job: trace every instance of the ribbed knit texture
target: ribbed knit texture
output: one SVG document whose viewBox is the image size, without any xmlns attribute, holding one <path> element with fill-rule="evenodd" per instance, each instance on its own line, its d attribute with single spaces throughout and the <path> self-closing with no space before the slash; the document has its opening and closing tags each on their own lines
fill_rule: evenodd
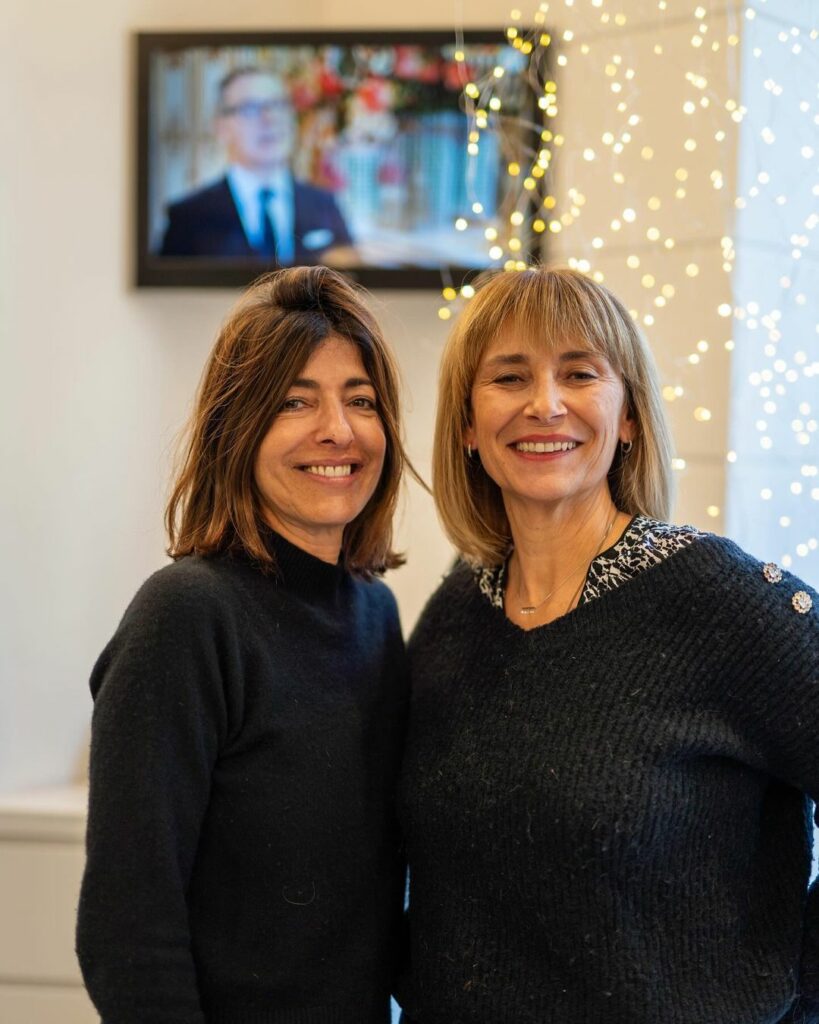
<svg viewBox="0 0 819 1024">
<path fill-rule="evenodd" d="M 92 673 L 94 708 L 87 860 L 78 920 L 78 953 L 90 996 L 107 1024 L 387 1024 L 404 873 L 393 800 L 406 708 L 406 662 L 394 598 L 382 583 L 355 580 L 339 566 L 328 565 L 270 533 L 281 575 L 265 574 L 243 554 L 185 558 L 157 572 L 141 588 Z"/>
<path fill-rule="evenodd" d="M 410 859 L 412 962 L 404 997 L 411 1024 L 756 1024 L 819 1020 L 819 904 L 814 891 L 807 910 L 811 826 L 805 794 L 819 796 L 819 602 L 804 616 L 791 607 L 793 592 L 807 587 L 787 574 L 778 585 L 765 582 L 761 564 L 724 539 L 706 536 L 620 587 L 546 626 L 524 633 L 480 593 L 470 570 L 461 566 L 447 578 L 427 606 L 410 642 L 413 699 L 401 799 Z"/>
</svg>

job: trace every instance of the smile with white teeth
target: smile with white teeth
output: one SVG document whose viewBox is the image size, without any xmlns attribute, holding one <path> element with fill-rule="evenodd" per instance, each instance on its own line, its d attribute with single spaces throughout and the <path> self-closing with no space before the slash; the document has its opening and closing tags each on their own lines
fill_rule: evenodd
<svg viewBox="0 0 819 1024">
<path fill-rule="evenodd" d="M 519 442 L 515 444 L 516 450 L 529 453 L 549 453 L 561 451 L 568 451 L 576 448 L 578 443 L 574 441 L 566 441 L 564 442 Z"/>
<path fill-rule="evenodd" d="M 316 465 L 304 467 L 305 471 L 311 474 L 326 477 L 343 477 L 350 476 L 353 470 L 352 464 L 345 464 L 341 465 Z"/>
</svg>

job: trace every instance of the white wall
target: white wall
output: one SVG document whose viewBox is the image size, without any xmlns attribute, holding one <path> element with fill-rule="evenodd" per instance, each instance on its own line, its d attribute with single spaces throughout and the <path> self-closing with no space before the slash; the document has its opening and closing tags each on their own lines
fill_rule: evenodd
<svg viewBox="0 0 819 1024">
<path fill-rule="evenodd" d="M 410 11 L 360 0 L 353 11 L 337 0 L 304 0 L 299 4 L 168 0 L 78 0 L 66 5 L 34 0 L 5 0 L 1 35 L 0 82 L 3 151 L 0 193 L 0 332 L 3 373 L 0 431 L 2 486 L 0 645 L 0 791 L 67 779 L 83 751 L 90 708 L 86 682 L 91 665 L 140 581 L 164 561 L 161 516 L 166 485 L 169 447 L 186 414 L 202 363 L 233 292 L 135 290 L 131 287 L 134 30 L 214 28 L 491 25 L 504 23 L 508 7 L 500 0 L 461 5 L 418 0 Z M 437 317 L 436 295 L 381 293 L 378 297 L 408 383 L 410 453 L 423 473 L 428 467 L 436 363 L 446 328 Z M 392 580 L 409 624 L 450 558 L 428 499 L 414 491 L 401 531 L 412 560 Z M 684 494 L 688 506 L 681 518 L 701 520 L 706 492 L 721 494 L 722 473 L 713 469 L 713 453 L 722 439 L 718 430 L 715 442 L 691 436 L 689 447 L 700 468 Z M 563 79 L 568 94 L 576 81 L 572 115 L 576 126 L 589 117 L 593 99 L 579 67 L 569 66 Z M 622 38 L 640 49 L 640 21 L 652 18 L 653 2 L 633 0 L 620 6 L 635 10 L 634 25 Z M 701 385 L 723 402 L 727 394 L 727 368 L 719 361 Z M 678 327 L 676 338 L 660 359 L 673 367 L 695 328 Z M 679 319 L 696 299 L 694 295 L 676 308 Z M 601 203 L 611 191 L 600 178 Z M 712 222 L 707 238 L 722 234 Z"/>
<path fill-rule="evenodd" d="M 0 195 L 0 330 L 4 366 L 0 429 L 3 480 L 0 560 L 3 566 L 0 617 L 0 791 L 66 779 L 83 753 L 90 703 L 86 684 L 90 668 L 140 581 L 164 560 L 161 521 L 171 443 L 185 417 L 198 376 L 221 319 L 236 295 L 229 291 L 135 291 L 132 286 L 133 33 L 137 30 L 235 28 L 343 26 L 351 22 L 316 0 L 297 5 L 136 0 L 80 0 L 70 5 L 14 0 L 4 5 L 0 73 L 2 95 L 3 180 Z M 444 332 L 431 294 L 395 295 L 380 294 L 409 390 L 411 450 L 420 470 L 426 471 L 435 363 Z M 395 580 L 405 618 L 411 621 L 450 557 L 428 498 L 413 496 L 413 563 Z M 358 10 L 363 22 L 388 25 L 390 13 L 370 0 Z M 454 19 L 427 1 L 429 24 L 448 24 Z"/>
</svg>

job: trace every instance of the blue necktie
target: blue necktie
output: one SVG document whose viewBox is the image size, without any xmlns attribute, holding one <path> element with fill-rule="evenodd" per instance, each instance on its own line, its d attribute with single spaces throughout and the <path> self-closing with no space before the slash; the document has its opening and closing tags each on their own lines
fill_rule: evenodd
<svg viewBox="0 0 819 1024">
<path fill-rule="evenodd" d="M 259 198 L 262 233 L 260 243 L 256 248 L 261 256 L 273 260 L 276 255 L 276 240 L 274 228 L 268 212 L 268 204 L 274 195 L 273 190 L 265 187 L 259 190 Z"/>
</svg>

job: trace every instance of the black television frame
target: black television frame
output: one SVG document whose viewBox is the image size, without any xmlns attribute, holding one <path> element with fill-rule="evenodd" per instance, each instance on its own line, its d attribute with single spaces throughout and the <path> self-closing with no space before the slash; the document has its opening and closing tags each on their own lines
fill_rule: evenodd
<svg viewBox="0 0 819 1024">
<path fill-rule="evenodd" d="M 149 122 L 150 108 L 149 85 L 150 62 L 153 52 L 202 47 L 293 45 L 389 45 L 506 44 L 503 28 L 465 30 L 457 33 L 441 30 L 354 30 L 321 32 L 264 30 L 255 31 L 141 32 L 136 34 L 137 58 L 136 226 L 136 287 L 234 287 L 247 285 L 266 270 L 262 265 L 229 259 L 223 261 L 209 257 L 205 266 L 199 258 L 156 256 L 149 252 L 148 222 L 149 210 Z M 364 265 L 344 268 L 344 274 L 365 287 L 384 289 L 438 289 L 447 284 L 459 285 L 485 272 L 485 268 L 465 267 L 444 264 L 439 268 L 382 268 Z M 528 231 L 526 253 L 542 255 L 543 239 Z M 533 123 L 540 120 L 535 93 L 530 92 L 531 108 L 527 115 Z"/>
</svg>

